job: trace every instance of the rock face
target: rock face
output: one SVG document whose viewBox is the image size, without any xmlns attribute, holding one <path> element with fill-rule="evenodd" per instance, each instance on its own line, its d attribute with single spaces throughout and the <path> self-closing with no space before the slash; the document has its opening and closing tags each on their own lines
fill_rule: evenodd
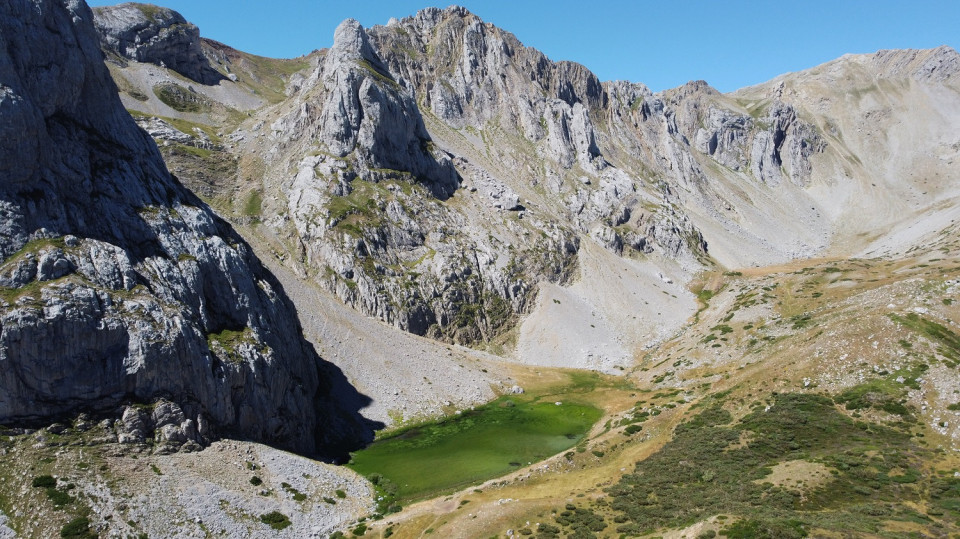
<svg viewBox="0 0 960 539">
<path fill-rule="evenodd" d="M 431 155 L 431 142 L 414 99 L 388 72 L 382 61 L 370 45 L 366 33 L 357 21 L 349 19 L 339 25 L 335 33 L 333 46 L 327 54 L 323 67 L 321 81 L 328 90 L 322 105 L 318 137 L 335 157 L 342 158 L 352 154 L 356 167 L 364 178 L 371 169 L 398 170 L 408 172 L 427 183 L 433 193 L 440 197 L 448 197 L 456 188 L 458 183 L 455 171 L 449 158 Z"/>
<path fill-rule="evenodd" d="M 277 284 L 233 230 L 167 172 L 154 144 L 123 109 L 103 61 L 91 11 L 82 3 L 63 0 L 11 0 L 0 4 L 0 127 L 4 131 L 0 159 L 0 305 L 0 423 L 28 422 L 83 410 L 106 411 L 125 401 L 151 402 L 165 397 L 148 422 L 131 412 L 122 418 L 126 435 L 135 437 L 148 424 L 174 443 L 207 439 L 216 431 L 229 432 L 303 451 L 317 451 L 363 436 L 366 429 L 355 412 L 333 401 L 331 392 L 350 392 L 336 380 L 337 371 L 322 361 L 302 338 L 293 308 Z"/>
<path fill-rule="evenodd" d="M 311 75 L 299 83 L 295 94 L 271 125 L 271 144 L 280 150 L 263 157 L 274 163 L 299 162 L 295 174 L 267 190 L 281 189 L 288 204 L 276 210 L 291 217 L 307 263 L 320 270 L 316 278 L 346 302 L 410 332 L 464 342 L 489 338 L 506 328 L 529 305 L 531 289 L 538 279 L 563 280 L 569 277 L 577 242 L 570 231 L 555 226 L 545 230 L 542 243 L 515 249 L 526 228 L 514 220 L 500 239 L 490 239 L 447 202 L 466 178 L 492 198 L 491 212 L 522 209 L 519 196 L 487 173 L 461 160 L 459 166 L 432 142 L 409 82 L 393 75 L 371 43 L 368 34 L 356 21 L 347 20 L 336 29 L 334 45 Z M 284 227 L 276 218 L 267 220 Z"/>
<path fill-rule="evenodd" d="M 204 84 L 214 84 L 225 78 L 212 68 L 203 53 L 198 28 L 184 19 L 179 13 L 169 9 L 148 4 L 126 3 L 113 6 L 95 7 L 96 18 L 95 23 L 103 48 L 131 60 L 165 66 L 197 82 Z"/>
</svg>

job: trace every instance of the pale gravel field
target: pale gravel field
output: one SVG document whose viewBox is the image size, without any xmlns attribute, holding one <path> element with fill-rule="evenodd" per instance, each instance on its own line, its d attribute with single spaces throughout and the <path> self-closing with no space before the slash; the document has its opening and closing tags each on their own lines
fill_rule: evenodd
<svg viewBox="0 0 960 539">
<path fill-rule="evenodd" d="M 123 480 L 102 484 L 82 485 L 92 501 L 92 509 L 103 516 L 122 511 L 122 522 L 133 521 L 152 538 L 197 537 L 323 537 L 374 509 L 374 493 L 370 484 L 347 468 L 330 465 L 266 446 L 249 442 L 222 440 L 197 453 L 142 456 L 135 460 L 123 455 L 109 460 L 112 473 Z M 289 517 L 292 525 L 281 531 L 275 531 L 260 521 L 260 516 L 276 510 Z M 307 496 L 304 501 L 293 500 L 293 489 Z M 262 479 L 262 485 L 254 486 L 249 480 L 255 475 Z M 347 494 L 341 499 L 335 495 L 338 488 Z M 336 501 L 335 506 L 322 500 L 326 497 Z"/>
<path fill-rule="evenodd" d="M 113 77 L 121 77 L 148 97 L 146 101 L 140 101 L 121 91 L 120 98 L 125 108 L 152 115 L 186 119 L 193 122 L 209 125 L 218 125 L 219 122 L 208 113 L 193 113 L 177 111 L 161 101 L 152 90 L 155 86 L 165 83 L 173 83 L 192 90 L 212 101 L 245 113 L 262 108 L 266 103 L 248 89 L 226 78 L 215 85 L 205 85 L 193 82 L 172 71 L 151 64 L 129 61 L 128 67 L 120 69 L 107 62 Z"/>
<path fill-rule="evenodd" d="M 579 255 L 579 275 L 575 283 L 567 288 L 541 282 L 537 306 L 521 323 L 519 337 L 514 359 L 523 364 L 559 367 L 587 368 L 609 373 L 618 373 L 630 368 L 645 349 L 672 336 L 683 326 L 696 310 L 695 300 L 682 281 L 674 281 L 653 263 L 620 257 L 584 238 Z M 676 268 L 673 273 L 682 278 L 683 272 Z"/>
</svg>

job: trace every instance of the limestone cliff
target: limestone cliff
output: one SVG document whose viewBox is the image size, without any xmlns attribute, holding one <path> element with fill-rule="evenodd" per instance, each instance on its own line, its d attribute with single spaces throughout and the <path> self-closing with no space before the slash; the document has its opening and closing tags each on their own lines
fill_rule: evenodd
<svg viewBox="0 0 960 539">
<path fill-rule="evenodd" d="M 357 415 L 331 399 L 336 371 L 322 361 L 301 337 L 295 311 L 279 286 L 234 231 L 168 173 L 155 145 L 122 107 L 104 63 L 91 12 L 83 3 L 57 0 L 12 0 L 0 3 L 0 152 L 0 423 L 30 422 L 81 411 L 109 412 L 123 402 L 152 402 L 163 396 L 186 415 L 174 414 L 177 432 L 159 435 L 165 439 L 202 441 L 224 431 L 304 451 L 320 450 L 362 435 L 364 428 Z M 158 427 L 171 422 L 153 421 Z"/>
</svg>

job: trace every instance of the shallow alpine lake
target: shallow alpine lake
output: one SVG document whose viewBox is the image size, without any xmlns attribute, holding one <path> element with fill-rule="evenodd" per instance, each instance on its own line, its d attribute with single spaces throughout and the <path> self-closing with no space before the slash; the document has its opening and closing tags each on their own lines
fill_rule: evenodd
<svg viewBox="0 0 960 539">
<path fill-rule="evenodd" d="M 409 427 L 378 440 L 363 450 L 353 453 L 349 467 L 374 481 L 383 490 L 404 502 L 454 490 L 511 472 L 516 469 L 549 457 L 577 444 L 602 415 L 602 410 L 586 404 L 574 402 L 542 402 L 517 396 L 505 396 L 479 407 L 435 422 Z"/>
</svg>

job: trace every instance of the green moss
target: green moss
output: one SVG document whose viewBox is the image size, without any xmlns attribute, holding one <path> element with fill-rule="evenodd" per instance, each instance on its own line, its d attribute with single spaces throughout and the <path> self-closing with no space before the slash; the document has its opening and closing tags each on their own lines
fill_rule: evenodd
<svg viewBox="0 0 960 539">
<path fill-rule="evenodd" d="M 904 416 L 909 415 L 909 411 L 906 407 L 906 388 L 894 380 L 886 379 L 876 379 L 858 385 L 843 392 L 835 398 L 836 402 L 845 406 L 849 410 L 858 410 L 868 408 L 874 408 L 898 415 Z"/>
<path fill-rule="evenodd" d="M 259 217 L 262 212 L 262 206 L 263 202 L 262 193 L 260 190 L 253 190 L 249 195 L 244 205 L 243 214 L 248 217 Z"/>
<path fill-rule="evenodd" d="M 175 146 L 181 151 L 190 155 L 206 160 L 212 158 L 215 152 L 212 150 L 177 143 Z"/>
<path fill-rule="evenodd" d="M 398 84 L 389 73 L 382 72 L 376 68 L 366 59 L 361 59 L 356 62 L 377 80 L 394 88 L 399 88 Z"/>
<path fill-rule="evenodd" d="M 63 283 L 76 277 L 69 275 L 57 279 L 46 281 L 32 281 L 19 288 L 14 288 L 0 287 L 0 300 L 11 305 L 15 304 L 23 298 L 30 297 L 36 299 L 35 303 L 30 301 L 29 305 L 34 306 L 42 305 L 40 301 L 42 290 L 58 283 Z"/>
<path fill-rule="evenodd" d="M 21 248 L 6 259 L 4 266 L 8 265 L 10 262 L 17 261 L 27 254 L 35 254 L 46 248 L 54 248 L 67 249 L 64 239 L 61 236 L 56 238 L 43 238 L 29 241 Z"/>
<path fill-rule="evenodd" d="M 239 354 L 239 348 L 245 344 L 256 346 L 258 342 L 251 328 L 246 327 L 239 331 L 227 329 L 225 329 L 218 333 L 212 333 L 207 335 L 207 339 L 208 347 L 213 353 L 226 356 L 224 359 L 235 363 L 244 361 L 244 357 Z M 262 353 L 267 350 L 261 350 Z"/>
<path fill-rule="evenodd" d="M 135 6 L 145 17 L 149 19 L 153 19 L 157 17 L 164 9 L 152 4 L 135 4 Z"/>
<path fill-rule="evenodd" d="M 381 202 L 391 199 L 391 193 L 382 185 L 357 179 L 351 182 L 352 191 L 349 195 L 338 197 L 333 197 L 328 204 L 329 221 L 334 227 L 347 232 L 362 235 L 364 228 L 381 226 L 383 217 L 380 210 Z"/>
</svg>

